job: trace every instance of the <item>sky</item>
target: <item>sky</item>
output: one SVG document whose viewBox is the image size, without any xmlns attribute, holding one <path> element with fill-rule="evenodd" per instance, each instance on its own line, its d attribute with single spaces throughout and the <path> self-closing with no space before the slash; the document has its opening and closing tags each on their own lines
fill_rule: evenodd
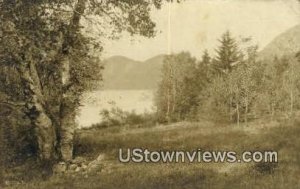
<svg viewBox="0 0 300 189">
<path fill-rule="evenodd" d="M 195 57 L 201 57 L 203 50 L 207 49 L 212 55 L 218 43 L 217 39 L 228 29 L 238 40 L 242 37 L 252 37 L 253 43 L 258 44 L 261 49 L 273 40 L 277 35 L 300 23 L 300 7 L 297 0 L 187 0 L 179 5 L 178 3 L 166 4 L 159 10 L 154 10 L 151 12 L 152 18 L 157 24 L 157 34 L 155 38 L 133 37 L 125 34 L 119 40 L 106 42 L 104 49 L 104 58 L 117 55 L 125 56 L 136 60 L 143 61 L 157 55 L 162 54 L 177 53 L 183 51 L 188 51 Z"/>
</svg>

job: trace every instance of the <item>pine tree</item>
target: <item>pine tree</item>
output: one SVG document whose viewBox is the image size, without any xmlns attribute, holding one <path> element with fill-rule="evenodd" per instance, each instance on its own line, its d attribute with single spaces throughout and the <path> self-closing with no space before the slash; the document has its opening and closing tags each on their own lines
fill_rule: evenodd
<svg viewBox="0 0 300 189">
<path fill-rule="evenodd" d="M 224 33 L 219 41 L 221 44 L 217 50 L 216 49 L 217 54 L 216 58 L 217 68 L 220 72 L 227 73 L 231 72 L 233 66 L 238 63 L 240 58 L 240 54 L 239 50 L 237 46 L 236 40 L 232 37 L 230 32 L 228 31 Z"/>
<path fill-rule="evenodd" d="M 212 59 L 209 54 L 207 50 L 204 50 L 201 60 L 198 66 L 198 75 L 200 78 L 198 79 L 204 79 L 206 83 L 207 82 L 213 78 L 214 73 L 212 65 Z"/>
<path fill-rule="evenodd" d="M 201 64 L 208 66 L 211 64 L 211 58 L 208 52 L 208 50 L 204 50 L 204 52 L 201 59 Z"/>
</svg>

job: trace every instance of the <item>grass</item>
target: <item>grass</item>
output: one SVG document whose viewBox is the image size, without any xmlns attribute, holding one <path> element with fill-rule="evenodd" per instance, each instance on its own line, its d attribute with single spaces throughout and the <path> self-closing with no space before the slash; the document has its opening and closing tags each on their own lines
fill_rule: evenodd
<svg viewBox="0 0 300 189">
<path fill-rule="evenodd" d="M 196 123 L 185 122 L 162 126 L 158 126 L 149 128 L 108 128 L 79 131 L 76 143 L 76 155 L 85 157 L 93 160 L 99 154 L 105 154 L 104 166 L 102 171 L 88 174 L 56 175 L 44 181 L 40 178 L 34 179 L 27 183 L 20 185 L 16 185 L 11 188 L 30 189 L 41 189 L 45 188 L 56 189 L 103 189 L 179 189 L 281 189 L 298 189 L 300 186 L 300 182 L 298 178 L 300 174 L 300 121 L 282 121 L 284 122 L 267 124 L 252 122 L 249 126 L 221 125 L 217 125 L 210 122 Z M 134 163 L 122 164 L 117 161 L 119 148 L 133 148 L 138 147 L 147 148 L 151 150 L 193 150 L 197 149 L 206 150 L 233 150 L 238 152 L 256 150 L 274 150 L 279 152 L 279 163 L 275 166 L 267 164 L 238 164 L 200 163 L 136 164 Z M 267 125 L 262 130 L 263 125 Z"/>
</svg>

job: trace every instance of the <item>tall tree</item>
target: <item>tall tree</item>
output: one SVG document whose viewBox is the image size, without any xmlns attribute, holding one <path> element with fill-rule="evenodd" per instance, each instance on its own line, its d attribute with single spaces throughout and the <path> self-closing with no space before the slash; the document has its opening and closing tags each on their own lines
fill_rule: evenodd
<svg viewBox="0 0 300 189">
<path fill-rule="evenodd" d="M 216 58 L 217 68 L 220 72 L 227 73 L 228 73 L 231 71 L 233 66 L 239 62 L 240 58 L 240 53 L 237 44 L 236 40 L 232 37 L 230 32 L 228 31 L 222 35 L 221 39 L 219 39 L 220 45 L 216 50 L 217 54 Z"/>
<path fill-rule="evenodd" d="M 195 92 L 196 88 L 195 81 L 197 72 L 196 71 L 196 59 L 192 57 L 189 53 L 184 52 L 175 54 L 170 55 L 165 58 L 164 63 L 162 70 L 162 79 L 159 85 L 158 93 L 156 99 L 156 104 L 158 108 L 158 112 L 161 117 L 167 121 L 174 120 L 179 120 L 189 113 L 192 102 L 197 102 L 192 100 L 196 96 Z"/>
<path fill-rule="evenodd" d="M 85 31 L 84 23 L 91 22 L 96 23 L 98 35 L 105 37 L 117 37 L 122 31 L 126 31 L 133 35 L 137 34 L 151 38 L 155 33 L 155 24 L 150 18 L 151 7 L 160 8 L 161 0 L 146 0 L 138 1 L 134 0 L 112 1 L 79 0 L 75 1 L 63 0 L 39 0 L 35 1 L 17 0 L 2 0 L 0 4 L 0 18 L 1 22 L 0 35 L 0 60 L 1 66 L 6 66 L 10 68 L 16 68 L 17 75 L 20 79 L 22 93 L 27 109 L 26 113 L 34 126 L 38 149 L 39 159 L 43 162 L 49 162 L 56 158 L 61 158 L 66 161 L 72 160 L 73 139 L 76 111 L 80 103 L 81 95 L 87 90 L 91 89 L 100 76 L 101 66 L 96 54 L 102 50 L 101 43 L 97 40 L 98 36 L 89 36 Z M 108 26 L 112 29 L 108 35 L 104 26 Z M 13 90 L 9 92 L 12 97 L 16 94 Z"/>
<path fill-rule="evenodd" d="M 204 50 L 203 54 L 201 58 L 201 60 L 198 66 L 199 74 L 199 75 L 206 77 L 206 79 L 207 81 L 211 79 L 212 79 L 213 75 L 214 75 L 213 70 L 214 72 L 212 65 L 212 59 L 209 54 L 207 50 Z"/>
<path fill-rule="evenodd" d="M 289 116 L 293 116 L 295 109 L 296 109 L 299 102 L 297 101 L 299 97 L 299 88 L 300 84 L 299 79 L 300 79 L 299 74 L 296 73 L 300 70 L 299 62 L 293 57 L 288 60 L 288 67 L 283 76 L 283 90 L 285 90 L 288 101 L 286 102 L 285 103 L 285 111 L 289 112 Z"/>
</svg>

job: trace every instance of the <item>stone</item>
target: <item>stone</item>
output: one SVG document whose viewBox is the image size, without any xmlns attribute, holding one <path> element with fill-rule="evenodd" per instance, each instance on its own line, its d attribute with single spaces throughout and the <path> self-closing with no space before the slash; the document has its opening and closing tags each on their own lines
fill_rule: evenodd
<svg viewBox="0 0 300 189">
<path fill-rule="evenodd" d="M 67 166 L 65 162 L 60 162 L 56 164 L 53 166 L 53 173 L 60 174 L 58 173 L 63 173 L 67 170 Z"/>
<path fill-rule="evenodd" d="M 96 160 L 94 161 L 93 161 L 90 163 L 89 164 L 87 168 L 88 173 L 89 172 L 94 171 L 100 171 L 102 168 L 103 167 L 101 163 Z"/>
<path fill-rule="evenodd" d="M 75 170 L 75 172 L 79 172 L 83 169 L 81 167 L 77 167 Z"/>
<path fill-rule="evenodd" d="M 105 155 L 104 154 L 100 154 L 97 158 L 97 161 L 101 161 L 105 160 Z"/>
<path fill-rule="evenodd" d="M 87 165 L 86 164 L 82 164 L 81 168 L 82 166 L 82 169 L 87 169 Z"/>
<path fill-rule="evenodd" d="M 72 163 L 76 164 L 80 164 L 86 162 L 86 159 L 82 157 L 77 157 L 71 161 Z"/>
<path fill-rule="evenodd" d="M 76 164 L 73 164 L 69 165 L 69 170 L 73 170 L 72 171 L 76 170 L 78 166 Z"/>
</svg>

